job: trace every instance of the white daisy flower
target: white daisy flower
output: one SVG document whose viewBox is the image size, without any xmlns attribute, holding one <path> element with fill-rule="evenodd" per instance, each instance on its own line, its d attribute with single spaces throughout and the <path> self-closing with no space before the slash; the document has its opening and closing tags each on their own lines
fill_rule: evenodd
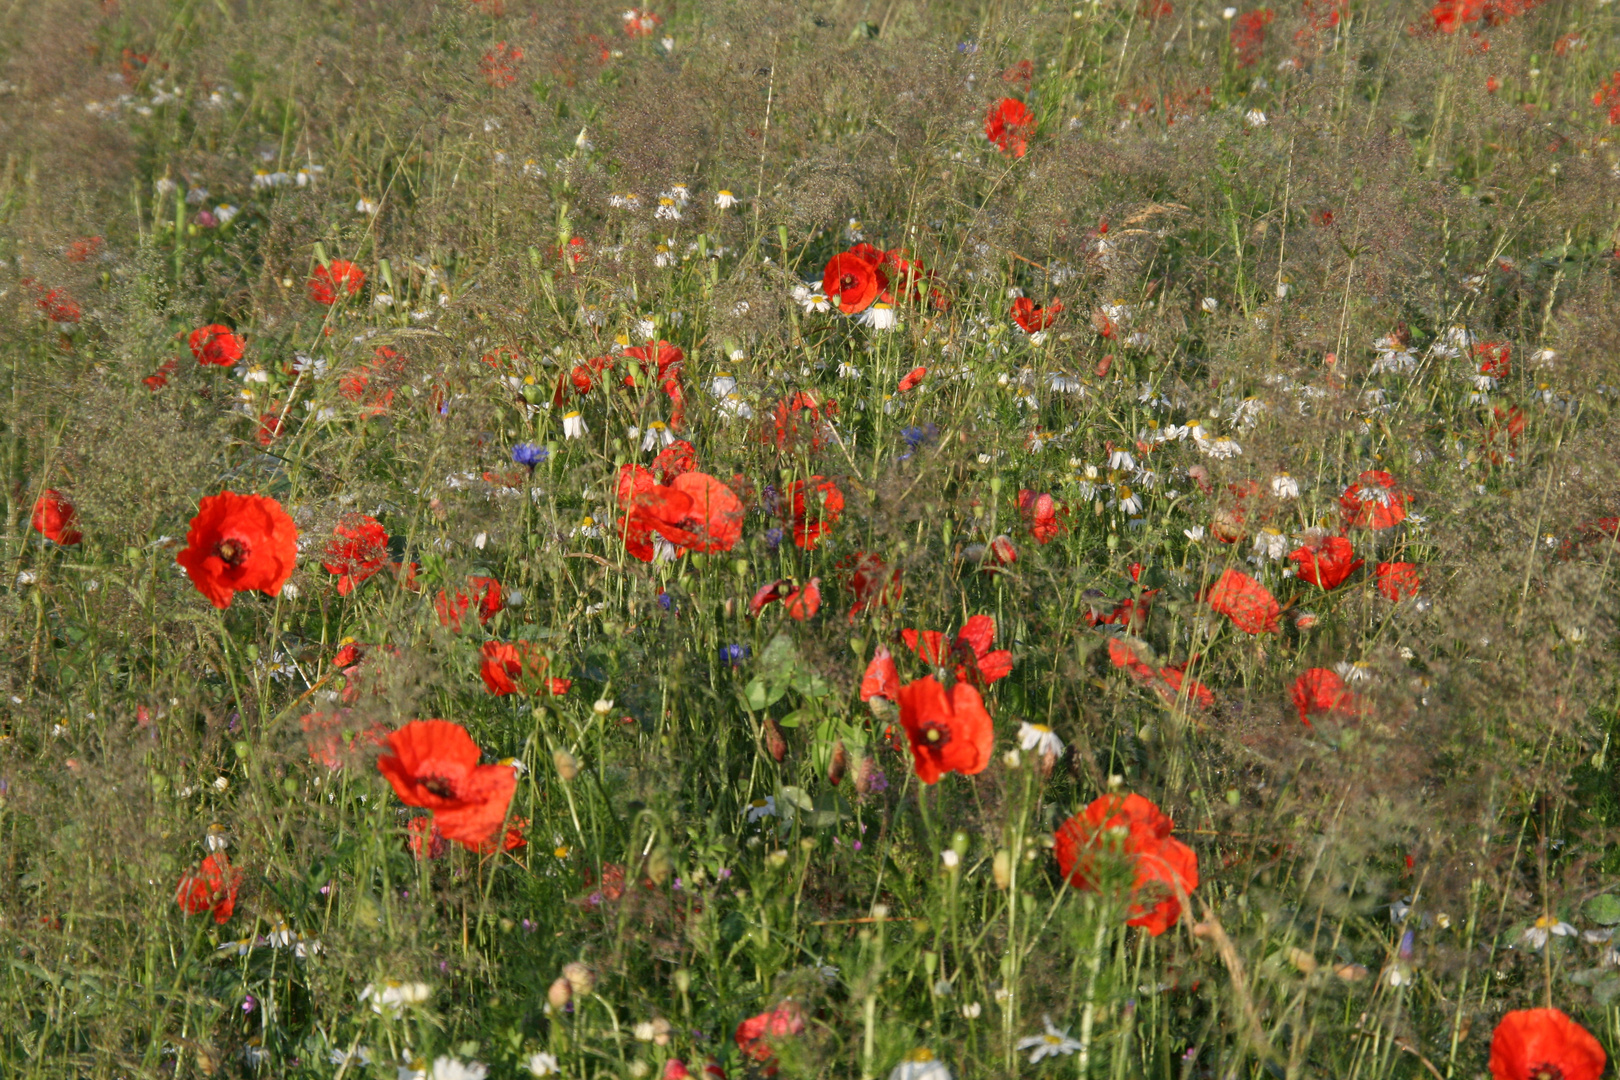
<svg viewBox="0 0 1620 1080">
<path fill-rule="evenodd" d="M 1062 740 L 1046 725 L 1023 722 L 1019 730 L 1019 738 L 1020 748 L 1026 752 L 1037 752 L 1043 755 L 1061 756 L 1065 748 Z"/>
<path fill-rule="evenodd" d="M 1034 1065 L 1047 1057 L 1072 1054 L 1081 1049 L 1081 1043 L 1069 1037 L 1067 1029 L 1058 1030 L 1052 1023 L 1050 1017 L 1046 1015 L 1043 1019 L 1045 1029 L 1044 1033 L 1020 1039 L 1016 1045 L 1017 1050 L 1032 1050 L 1028 1062 Z"/>
<path fill-rule="evenodd" d="M 576 439 L 583 438 L 588 433 L 589 429 L 580 412 L 576 410 L 565 414 L 563 420 L 564 435 L 566 439 Z"/>
</svg>

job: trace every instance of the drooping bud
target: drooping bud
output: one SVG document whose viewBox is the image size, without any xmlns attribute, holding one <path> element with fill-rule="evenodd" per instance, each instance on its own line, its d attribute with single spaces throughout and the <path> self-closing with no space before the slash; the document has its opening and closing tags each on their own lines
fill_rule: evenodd
<svg viewBox="0 0 1620 1080">
<path fill-rule="evenodd" d="M 780 764 L 784 759 L 787 751 L 787 745 L 784 735 L 774 718 L 766 718 L 764 725 L 764 734 L 766 748 L 773 760 Z"/>
<path fill-rule="evenodd" d="M 554 752 L 554 764 L 560 778 L 565 782 L 570 782 L 577 777 L 580 769 L 579 762 L 569 753 L 563 749 L 559 749 Z"/>
<path fill-rule="evenodd" d="M 845 774 L 848 764 L 848 753 L 843 740 L 838 740 L 834 746 L 827 774 L 829 782 L 835 786 L 839 785 Z"/>
</svg>

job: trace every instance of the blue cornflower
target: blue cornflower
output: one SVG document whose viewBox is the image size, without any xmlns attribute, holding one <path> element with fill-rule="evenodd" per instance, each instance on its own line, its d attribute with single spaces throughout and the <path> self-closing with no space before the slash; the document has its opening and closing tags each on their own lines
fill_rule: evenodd
<svg viewBox="0 0 1620 1080">
<path fill-rule="evenodd" d="M 515 445 L 512 450 L 512 458 L 516 463 L 526 466 L 532 470 L 538 464 L 546 461 L 549 457 L 549 450 L 545 447 L 532 443 L 525 442 Z"/>
<path fill-rule="evenodd" d="M 768 547 L 773 552 L 777 550 L 781 543 L 784 537 L 784 531 L 779 527 L 772 527 L 765 532 L 764 537 Z"/>
<path fill-rule="evenodd" d="M 750 656 L 751 651 L 748 646 L 741 644 L 729 644 L 719 649 L 721 660 L 735 667 Z"/>
</svg>

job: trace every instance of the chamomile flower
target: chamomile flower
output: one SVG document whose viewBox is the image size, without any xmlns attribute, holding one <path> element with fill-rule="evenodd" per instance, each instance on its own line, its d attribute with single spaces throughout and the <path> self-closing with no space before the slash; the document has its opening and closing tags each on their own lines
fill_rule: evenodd
<svg viewBox="0 0 1620 1080">
<path fill-rule="evenodd" d="M 715 193 L 714 204 L 719 209 L 729 209 L 737 205 L 739 201 L 732 191 L 728 189 L 721 189 Z"/>
<path fill-rule="evenodd" d="M 952 1075 L 948 1067 L 942 1062 L 936 1059 L 932 1051 L 926 1048 L 917 1048 L 908 1053 L 904 1059 L 889 1073 L 889 1080 L 952 1080 Z"/>
<path fill-rule="evenodd" d="M 1030 1050 L 1029 1064 L 1036 1064 L 1047 1057 L 1072 1054 L 1081 1049 L 1081 1044 L 1069 1036 L 1067 1029 L 1056 1029 L 1048 1015 L 1043 1020 L 1045 1028 L 1044 1033 L 1023 1038 L 1017 1042 L 1016 1047 L 1019 1051 Z"/>
<path fill-rule="evenodd" d="M 563 420 L 564 435 L 566 439 L 580 439 L 589 433 L 589 429 L 580 412 L 576 410 L 565 413 Z"/>
<path fill-rule="evenodd" d="M 1044 756 L 1049 754 L 1055 757 L 1062 754 L 1065 747 L 1063 741 L 1046 725 L 1022 722 L 1018 734 L 1020 747 L 1023 751 L 1038 753 Z"/>
</svg>

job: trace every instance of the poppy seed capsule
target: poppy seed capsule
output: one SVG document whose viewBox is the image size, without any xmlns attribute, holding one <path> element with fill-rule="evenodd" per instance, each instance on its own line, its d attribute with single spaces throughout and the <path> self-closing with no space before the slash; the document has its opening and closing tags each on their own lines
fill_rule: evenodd
<svg viewBox="0 0 1620 1080">
<path fill-rule="evenodd" d="M 595 973 L 588 965 L 580 961 L 573 961 L 563 965 L 562 976 L 574 994 L 588 995 L 594 990 L 595 980 Z"/>
<path fill-rule="evenodd" d="M 558 977 L 550 986 L 547 993 L 547 999 L 553 1009 L 560 1010 L 567 1006 L 572 996 L 572 987 L 568 979 L 564 977 Z"/>
<path fill-rule="evenodd" d="M 565 750 L 560 749 L 554 752 L 554 764 L 560 778 L 565 782 L 570 782 L 577 777 L 580 768 L 579 763 L 572 755 Z"/>
</svg>

